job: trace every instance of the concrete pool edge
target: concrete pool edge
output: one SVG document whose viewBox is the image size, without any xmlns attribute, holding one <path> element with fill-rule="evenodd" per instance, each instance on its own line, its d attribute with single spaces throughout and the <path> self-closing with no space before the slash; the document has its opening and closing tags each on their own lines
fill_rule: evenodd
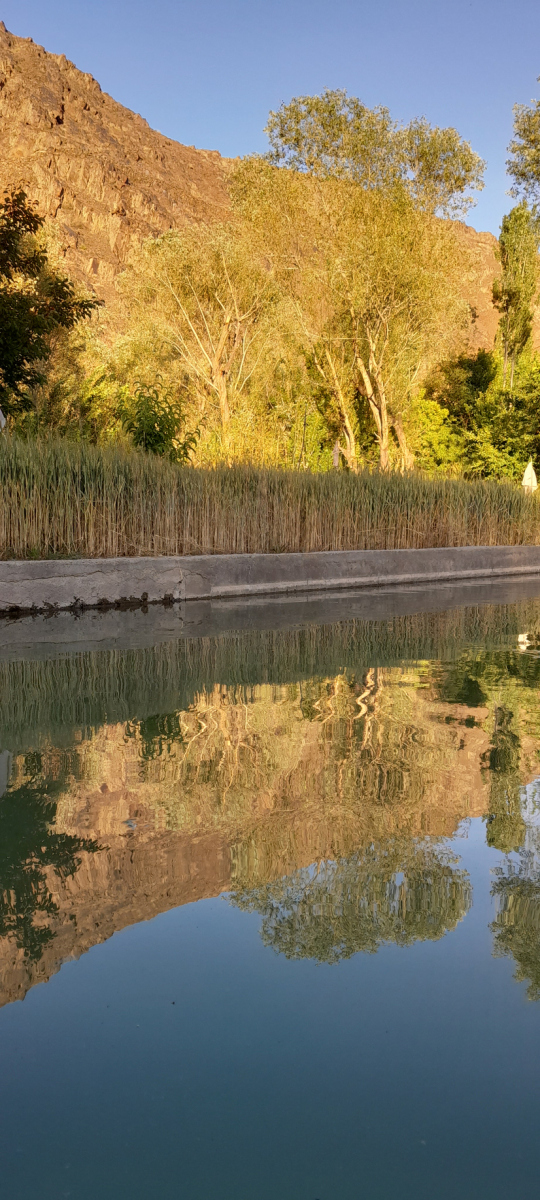
<svg viewBox="0 0 540 1200">
<path fill-rule="evenodd" d="M 362 589 L 413 588 L 540 575 L 540 546 L 503 546 L 495 547 L 459 547 L 416 550 L 327 551 L 298 554 L 242 554 L 105 559 L 0 561 L 0 616 L 4 617 L 70 610 L 74 612 L 89 609 L 125 608 L 188 601 L 268 599 L 314 593 L 340 593 Z"/>
</svg>

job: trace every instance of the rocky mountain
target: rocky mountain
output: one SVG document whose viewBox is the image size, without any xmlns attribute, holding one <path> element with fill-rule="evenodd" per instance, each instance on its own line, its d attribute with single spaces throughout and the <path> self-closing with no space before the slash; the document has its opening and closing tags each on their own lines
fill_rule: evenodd
<svg viewBox="0 0 540 1200">
<path fill-rule="evenodd" d="M 88 283 L 96 293 L 106 299 L 131 247 L 150 235 L 157 235 L 187 220 L 207 221 L 220 216 L 229 206 L 223 159 L 217 151 L 196 150 L 179 144 L 151 129 L 145 119 L 127 109 L 106 95 L 92 76 L 79 70 L 64 56 L 52 55 L 31 40 L 13 36 L 0 22 L 0 190 L 22 185 L 43 215 L 54 221 L 67 273 Z"/>
</svg>

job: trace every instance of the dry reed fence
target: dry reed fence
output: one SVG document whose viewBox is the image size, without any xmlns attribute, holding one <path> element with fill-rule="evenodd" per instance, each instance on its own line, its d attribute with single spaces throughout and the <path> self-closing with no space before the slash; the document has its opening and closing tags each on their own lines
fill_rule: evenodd
<svg viewBox="0 0 540 1200">
<path fill-rule="evenodd" d="M 488 481 L 470 482 L 399 475 L 330 473 L 316 474 L 235 466 L 204 470 L 177 466 L 148 455 L 51 440 L 40 442 L 0 438 L 0 558 L 99 557 L 146 555 L 405 548 L 425 548 L 438 546 L 540 544 L 540 503 L 513 484 Z"/>
</svg>

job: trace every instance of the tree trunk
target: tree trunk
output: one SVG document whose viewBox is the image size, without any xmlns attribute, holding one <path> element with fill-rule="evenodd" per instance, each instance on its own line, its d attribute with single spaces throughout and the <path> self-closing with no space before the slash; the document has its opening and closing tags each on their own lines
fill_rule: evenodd
<svg viewBox="0 0 540 1200">
<path fill-rule="evenodd" d="M 215 372 L 215 383 L 219 401 L 221 420 L 223 431 L 225 432 L 230 421 L 230 413 L 227 390 L 227 382 L 226 377 L 222 369 L 219 366 Z"/>
<path fill-rule="evenodd" d="M 358 468 L 356 453 L 356 441 L 353 427 L 348 414 L 347 406 L 340 383 L 335 364 L 327 347 L 325 353 L 332 377 L 332 389 L 337 402 L 342 420 L 345 437 L 345 448 L 341 449 L 350 470 L 357 472 Z"/>
<path fill-rule="evenodd" d="M 385 392 L 378 386 L 376 395 L 370 376 L 361 358 L 357 359 L 364 387 L 364 393 L 369 403 L 376 427 L 379 446 L 379 465 L 381 470 L 386 471 L 389 466 L 389 428 Z"/>
<path fill-rule="evenodd" d="M 414 456 L 409 447 L 407 441 L 401 418 L 400 416 L 391 418 L 391 423 L 397 438 L 400 449 L 401 449 L 403 470 L 408 471 L 413 469 L 414 465 Z"/>
<path fill-rule="evenodd" d="M 388 416 L 385 402 L 380 409 L 381 427 L 380 444 L 380 469 L 385 472 L 389 467 L 389 429 Z"/>
<path fill-rule="evenodd" d="M 228 368 L 225 360 L 225 352 L 230 331 L 231 318 L 232 314 L 228 311 L 224 316 L 223 324 L 217 345 L 213 351 L 213 359 L 211 368 L 213 383 L 217 392 L 219 402 L 222 428 L 225 433 L 230 420 L 230 413 L 227 389 L 227 382 L 233 357 L 232 353 Z"/>
<path fill-rule="evenodd" d="M 356 443 L 354 433 L 343 403 L 341 409 L 344 424 L 345 440 L 345 446 L 344 453 L 349 469 L 356 472 L 358 468 L 356 453 Z"/>
</svg>

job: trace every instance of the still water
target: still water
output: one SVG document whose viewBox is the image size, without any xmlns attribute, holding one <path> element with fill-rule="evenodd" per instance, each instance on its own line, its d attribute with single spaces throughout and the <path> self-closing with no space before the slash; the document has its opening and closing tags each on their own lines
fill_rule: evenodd
<svg viewBox="0 0 540 1200">
<path fill-rule="evenodd" d="M 196 637 L 179 613 L 165 634 L 157 616 L 140 614 L 132 637 L 102 639 L 60 636 L 53 622 L 26 648 L 17 624 L 3 629 L 0 669 L 0 1193 L 11 1200 L 493 1200 L 538 1197 L 540 1173 L 540 603 L 529 588 L 511 603 L 472 603 L 472 592 L 451 609 L 389 615 L 373 600 L 371 615 L 335 620 L 292 620 L 286 628 L 235 629 L 231 615 Z"/>
</svg>

